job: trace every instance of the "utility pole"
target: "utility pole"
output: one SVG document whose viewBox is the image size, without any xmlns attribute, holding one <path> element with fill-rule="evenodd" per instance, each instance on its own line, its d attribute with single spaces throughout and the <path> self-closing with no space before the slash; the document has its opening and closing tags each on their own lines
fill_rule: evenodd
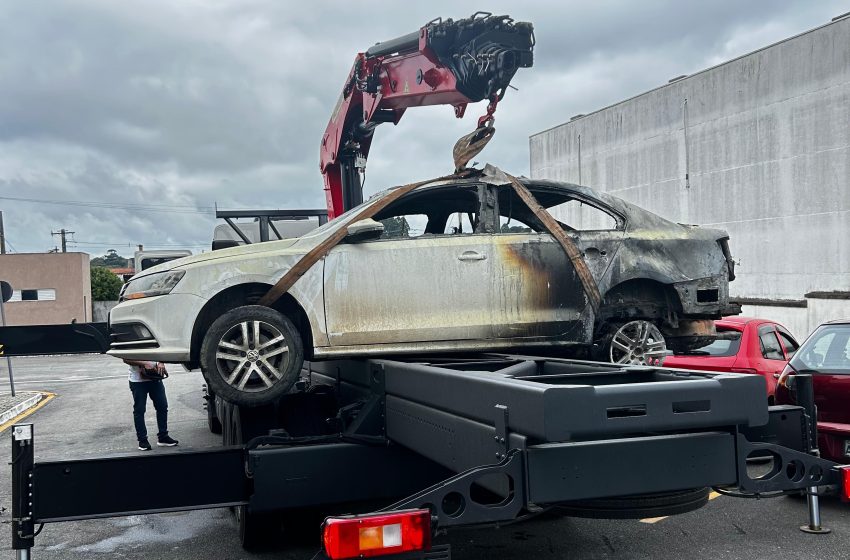
<svg viewBox="0 0 850 560">
<path fill-rule="evenodd" d="M 0 254 L 6 254 L 6 245 L 5 232 L 3 222 L 3 214 L 0 210 Z"/>
<path fill-rule="evenodd" d="M 66 241 L 66 236 L 69 234 L 73 234 L 76 232 L 66 230 L 63 228 L 56 232 L 51 232 L 52 236 L 59 235 L 61 239 L 62 254 L 67 252 Z"/>
</svg>

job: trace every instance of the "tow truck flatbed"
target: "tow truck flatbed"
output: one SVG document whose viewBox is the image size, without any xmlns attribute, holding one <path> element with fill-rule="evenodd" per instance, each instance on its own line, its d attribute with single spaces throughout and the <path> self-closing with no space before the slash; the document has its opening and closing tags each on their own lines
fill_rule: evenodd
<svg viewBox="0 0 850 560">
<path fill-rule="evenodd" d="M 682 513 L 705 505 L 710 486 L 749 495 L 841 484 L 842 471 L 834 464 L 809 454 L 811 422 L 802 407 L 763 405 L 763 380 L 754 376 L 681 371 L 530 356 L 488 354 L 462 357 L 352 360 L 306 363 L 298 389 L 268 409 L 245 409 L 214 399 L 216 413 L 223 429 L 223 448 L 78 460 L 34 462 L 32 424 L 13 428 L 13 548 L 28 559 L 38 524 L 136 514 L 232 506 L 239 510 L 240 534 L 246 547 L 259 537 L 269 538 L 267 520 L 274 515 L 308 509 L 330 514 L 429 510 L 431 532 L 459 526 L 508 522 L 556 505 L 575 515 L 595 517 L 639 517 Z M 746 457 L 759 453 L 772 455 L 782 467 L 756 480 L 747 475 Z M 141 495 L 116 491 L 127 479 L 165 471 L 170 475 Z"/>
</svg>

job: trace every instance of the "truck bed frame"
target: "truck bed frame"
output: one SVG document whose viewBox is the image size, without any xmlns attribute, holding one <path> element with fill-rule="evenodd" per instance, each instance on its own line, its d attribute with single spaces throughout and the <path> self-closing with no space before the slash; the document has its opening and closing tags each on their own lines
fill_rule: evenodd
<svg viewBox="0 0 850 560">
<path fill-rule="evenodd" d="M 27 559 L 39 524 L 104 517 L 232 506 L 241 508 L 241 535 L 251 534 L 246 526 L 270 515 L 307 508 L 329 514 L 430 508 L 433 529 L 512 521 L 549 507 L 565 506 L 571 514 L 604 517 L 649 516 L 646 503 L 657 503 L 652 515 L 682 513 L 705 505 L 709 487 L 722 487 L 747 496 L 840 483 L 837 465 L 809 454 L 813 422 L 800 406 L 767 407 L 760 376 L 687 371 L 519 355 L 483 354 L 463 356 L 307 362 L 296 390 L 268 408 L 246 410 L 214 398 L 215 413 L 223 428 L 223 448 L 74 460 L 34 462 L 32 423 L 13 427 L 13 549 Z M 124 481 L 153 472 L 170 473 L 142 495 L 118 491 Z M 755 454 L 774 458 L 773 470 L 757 480 L 747 473 L 746 458 Z"/>
</svg>

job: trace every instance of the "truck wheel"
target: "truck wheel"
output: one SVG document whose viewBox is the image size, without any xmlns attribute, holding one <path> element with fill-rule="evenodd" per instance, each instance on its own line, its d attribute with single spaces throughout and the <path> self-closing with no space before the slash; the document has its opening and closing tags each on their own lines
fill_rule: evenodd
<svg viewBox="0 0 850 560">
<path fill-rule="evenodd" d="M 561 504 L 557 507 L 558 512 L 568 516 L 603 519 L 637 519 L 675 515 L 692 511 L 698 509 L 708 503 L 710 488 L 698 488 L 689 490 L 665 493 L 578 501 Z"/>
<path fill-rule="evenodd" d="M 661 332 L 655 324 L 646 320 L 636 320 L 624 323 L 613 323 L 607 326 L 596 346 L 596 359 L 623 364 L 660 366 L 667 353 L 665 340 Z"/>
<path fill-rule="evenodd" d="M 280 533 L 281 529 L 280 515 L 271 514 L 261 514 L 250 512 L 245 504 L 233 507 L 234 516 L 237 522 L 240 542 L 245 550 L 256 550 L 269 547 Z M 258 434 L 252 431 L 253 426 L 244 426 L 241 412 L 238 406 L 230 405 L 223 406 L 225 412 L 223 438 L 224 445 L 242 445 L 249 439 Z"/>
<path fill-rule="evenodd" d="M 303 344 L 300 334 L 288 318 L 276 310 L 262 306 L 250 305 L 236 308 L 219 317 L 210 327 L 203 340 L 201 351 L 202 363 L 211 392 L 232 403 L 251 407 L 271 403 L 290 390 L 299 377 L 303 361 Z"/>
<path fill-rule="evenodd" d="M 210 432 L 214 434 L 222 434 L 222 424 L 217 416 L 215 404 L 215 394 L 210 391 L 206 385 L 205 385 L 203 390 L 206 410 L 207 412 L 207 421 Z"/>
</svg>

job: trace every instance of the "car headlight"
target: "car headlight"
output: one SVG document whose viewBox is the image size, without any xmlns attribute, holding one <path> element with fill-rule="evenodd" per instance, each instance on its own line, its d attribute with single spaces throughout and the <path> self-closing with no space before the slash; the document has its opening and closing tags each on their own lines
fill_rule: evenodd
<svg viewBox="0 0 850 560">
<path fill-rule="evenodd" d="M 120 301 L 163 295 L 170 293 L 184 275 L 186 270 L 173 270 L 149 275 L 138 279 L 132 280 L 126 284 L 122 290 L 120 297 Z"/>
</svg>

